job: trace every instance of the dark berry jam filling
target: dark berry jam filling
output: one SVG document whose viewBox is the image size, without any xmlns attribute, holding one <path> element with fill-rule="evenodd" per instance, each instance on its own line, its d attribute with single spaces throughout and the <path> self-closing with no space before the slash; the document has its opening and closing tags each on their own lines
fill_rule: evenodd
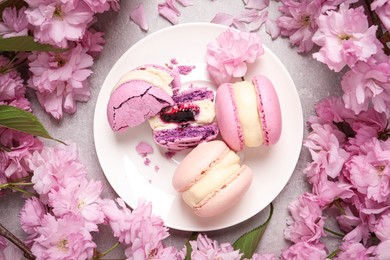
<svg viewBox="0 0 390 260">
<path fill-rule="evenodd" d="M 194 104 L 178 104 L 173 106 L 172 106 L 162 110 L 160 116 L 163 121 L 169 123 L 183 123 L 188 122 L 195 121 L 195 116 L 199 113 L 200 107 Z"/>
</svg>

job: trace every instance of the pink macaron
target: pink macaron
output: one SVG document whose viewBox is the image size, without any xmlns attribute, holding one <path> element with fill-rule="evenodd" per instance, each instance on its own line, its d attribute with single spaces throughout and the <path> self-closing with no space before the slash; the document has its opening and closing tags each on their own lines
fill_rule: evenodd
<svg viewBox="0 0 390 260">
<path fill-rule="evenodd" d="M 173 186 L 177 191 L 181 193 L 183 199 L 188 206 L 192 208 L 195 214 L 201 217 L 210 217 L 215 216 L 223 212 L 238 203 L 248 189 L 252 181 L 252 171 L 247 165 L 240 165 L 240 159 L 237 154 L 233 151 L 222 141 L 218 140 L 208 142 L 204 142 L 200 144 L 195 148 L 181 161 L 174 174 L 172 181 Z"/>
<path fill-rule="evenodd" d="M 261 145 L 270 146 L 275 144 L 280 138 L 282 127 L 282 118 L 279 100 L 272 82 L 266 76 L 258 75 L 253 78 L 251 82 L 244 81 L 233 83 L 226 83 L 221 85 L 217 90 L 215 107 L 218 126 L 223 139 L 233 151 L 239 151 L 246 147 L 257 147 Z"/>
<path fill-rule="evenodd" d="M 172 97 L 174 90 L 180 87 L 180 81 L 178 73 L 173 72 L 167 68 L 157 65 L 148 64 L 136 68 L 123 75 L 113 87 L 107 106 L 107 118 L 111 129 L 115 132 L 124 132 L 127 128 L 131 128 L 139 125 L 160 112 L 164 108 L 174 104 Z"/>
</svg>

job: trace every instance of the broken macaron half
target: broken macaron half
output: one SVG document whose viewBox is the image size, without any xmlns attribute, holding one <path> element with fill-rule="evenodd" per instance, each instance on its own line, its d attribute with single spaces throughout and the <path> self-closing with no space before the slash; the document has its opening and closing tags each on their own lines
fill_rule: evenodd
<svg viewBox="0 0 390 260">
<path fill-rule="evenodd" d="M 114 87 L 111 93 L 107 107 L 107 118 L 111 129 L 115 132 L 123 132 L 128 128 L 134 127 L 144 122 L 158 113 L 164 108 L 174 104 L 172 97 L 173 92 L 180 84 L 180 80 L 178 75 L 166 68 L 156 65 L 143 65 L 123 75 Z"/>
</svg>

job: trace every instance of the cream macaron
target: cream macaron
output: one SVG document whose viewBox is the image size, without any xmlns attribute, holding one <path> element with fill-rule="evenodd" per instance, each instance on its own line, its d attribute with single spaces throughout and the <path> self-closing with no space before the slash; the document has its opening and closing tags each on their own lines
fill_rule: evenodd
<svg viewBox="0 0 390 260">
<path fill-rule="evenodd" d="M 192 208 L 195 214 L 201 217 L 211 217 L 221 213 L 238 203 L 250 186 L 253 177 L 251 169 L 245 165 L 240 165 L 240 157 L 233 151 L 222 141 L 218 140 L 201 143 L 188 154 L 181 162 L 177 168 L 172 179 L 173 187 L 180 192 L 183 199 L 188 206 Z"/>
<path fill-rule="evenodd" d="M 246 147 L 257 147 L 261 145 L 269 146 L 277 143 L 281 135 L 282 125 L 282 118 L 280 105 L 278 97 L 274 87 L 270 80 L 264 76 L 258 75 L 253 78 L 252 82 L 244 81 L 233 83 L 227 83 L 223 84 L 217 89 L 215 109 L 218 126 L 223 139 L 233 151 L 239 151 Z"/>
</svg>

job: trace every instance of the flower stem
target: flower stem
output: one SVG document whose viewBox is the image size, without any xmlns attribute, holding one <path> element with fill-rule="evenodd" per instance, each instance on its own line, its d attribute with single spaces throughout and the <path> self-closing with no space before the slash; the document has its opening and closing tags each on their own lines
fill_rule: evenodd
<svg viewBox="0 0 390 260">
<path fill-rule="evenodd" d="M 329 254 L 326 259 L 333 259 L 341 250 L 340 249 L 336 249 L 336 250 Z"/>
<path fill-rule="evenodd" d="M 118 242 L 116 243 L 104 252 L 102 253 L 100 253 L 96 251 L 92 259 L 90 260 L 96 260 L 100 259 L 108 254 L 112 251 L 118 246 L 121 244 Z"/>
<path fill-rule="evenodd" d="M 18 191 L 24 194 L 31 196 L 37 196 L 37 194 L 33 193 L 30 192 L 20 188 L 12 186 L 8 187 L 16 191 Z"/>
<path fill-rule="evenodd" d="M 336 232 L 325 227 L 324 228 L 325 231 L 334 235 L 338 237 L 342 238 L 345 236 L 343 234 Z"/>
<path fill-rule="evenodd" d="M 1 224 L 0 225 L 0 235 L 4 237 L 15 245 L 21 250 L 23 251 L 24 255 L 27 259 L 35 259 L 35 257 L 30 250 L 22 241 L 9 231 Z"/>
<path fill-rule="evenodd" d="M 108 254 L 112 251 L 118 246 L 121 244 L 118 242 L 116 243 L 111 247 L 107 250 L 105 252 L 101 253 L 102 258 L 103 257 Z"/>
<path fill-rule="evenodd" d="M 12 150 L 11 149 L 7 147 L 2 145 L 1 143 L 0 145 L 0 149 L 5 151 L 6 152 L 11 152 Z"/>
</svg>

